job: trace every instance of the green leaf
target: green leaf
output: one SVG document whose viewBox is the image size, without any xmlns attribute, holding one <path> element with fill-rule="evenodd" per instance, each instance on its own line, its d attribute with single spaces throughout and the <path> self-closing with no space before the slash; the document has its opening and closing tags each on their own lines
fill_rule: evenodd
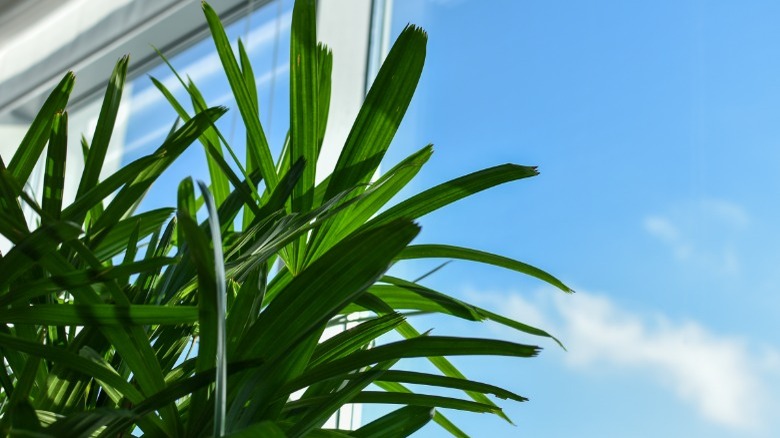
<svg viewBox="0 0 780 438">
<path fill-rule="evenodd" d="M 250 100 L 255 112 L 259 115 L 259 103 L 257 95 L 257 87 L 254 74 L 249 58 L 243 43 L 239 37 L 238 42 L 240 65 L 244 81 L 249 94 Z M 245 159 L 246 167 L 248 174 L 261 168 L 261 164 L 255 160 L 260 155 L 258 152 L 260 147 L 256 139 L 246 132 L 246 144 Z M 244 227 L 251 223 L 255 215 L 249 208 L 244 209 L 243 220 Z"/>
<path fill-rule="evenodd" d="M 206 157 L 213 194 L 218 206 L 226 199 L 230 192 L 227 175 L 224 172 L 224 168 L 214 161 L 216 156 L 224 161 L 220 139 L 215 126 L 213 126 L 204 132 L 199 139 L 206 149 Z M 194 83 L 190 80 L 185 88 L 188 90 L 194 107 L 198 111 L 202 111 L 207 108 L 206 101 Z M 187 119 L 180 114 L 180 117 L 186 121 Z"/>
<path fill-rule="evenodd" d="M 211 144 L 206 144 L 207 155 L 224 177 L 232 183 L 234 187 L 234 192 L 241 196 L 242 204 L 257 215 L 259 208 L 252 196 L 253 194 L 247 187 L 255 191 L 254 185 L 251 181 L 251 178 L 241 181 L 221 155 Z M 232 222 L 222 223 L 222 228 L 232 230 Z M 230 196 L 224 196 L 223 201 L 227 199 Z M 219 201 L 218 205 L 222 205 L 224 203 Z"/>
<path fill-rule="evenodd" d="M 565 292 L 570 293 L 575 292 L 553 276 L 542 270 L 527 264 L 506 257 L 467 248 L 445 245 L 428 244 L 424 245 L 412 245 L 403 250 L 397 259 L 402 260 L 428 258 L 449 258 L 467 260 L 494 265 L 519 272 L 534 277 L 558 288 Z"/>
<path fill-rule="evenodd" d="M 340 212 L 313 232 L 307 256 L 307 263 L 317 258 L 335 243 L 361 226 L 375 214 L 415 176 L 430 157 L 433 151 L 432 146 L 429 145 L 406 158 L 384 174 L 365 191 L 357 201 Z"/>
<path fill-rule="evenodd" d="M 10 172 L 16 180 L 22 183 L 26 182 L 39 158 L 48 140 L 54 115 L 63 111 L 67 103 L 74 84 L 75 77 L 72 72 L 68 72 L 58 84 L 49 96 L 36 116 L 8 166 Z"/>
<path fill-rule="evenodd" d="M 236 189 L 240 189 L 236 184 L 236 178 L 233 171 L 225 162 L 222 152 L 221 144 L 224 144 L 234 162 L 247 181 L 249 188 L 258 200 L 260 197 L 253 179 L 248 176 L 256 167 L 251 166 L 247 162 L 247 171 L 216 125 L 212 125 L 211 129 L 207 130 L 199 139 L 204 147 L 209 168 L 210 176 L 214 189 L 220 192 L 219 196 L 215 193 L 216 202 L 221 206 L 226 194 L 230 194 L 226 181 L 231 179 Z M 186 83 L 163 54 L 157 49 L 158 54 L 191 97 L 192 104 L 197 112 L 205 110 L 206 106 L 205 100 L 196 85 L 190 80 Z M 174 108 L 182 120 L 189 120 L 190 116 L 169 90 L 161 82 L 150 76 L 153 83 Z M 253 146 L 254 139 L 247 135 L 247 153 Z M 222 225 L 232 227 L 232 222 Z M 223 171 L 224 175 L 220 173 L 219 169 Z"/>
<path fill-rule="evenodd" d="M 61 214 L 64 185 L 65 169 L 67 153 L 67 129 L 68 119 L 67 112 L 55 114 L 52 124 L 51 134 L 49 142 L 44 176 L 42 209 L 45 215 L 42 219 L 42 223 L 46 221 L 50 218 L 59 219 Z"/>
<path fill-rule="evenodd" d="M 291 31 L 290 72 L 290 142 L 289 151 L 291 164 L 303 159 L 307 164 L 298 183 L 293 189 L 290 205 L 293 213 L 306 212 L 312 207 L 318 149 L 319 123 L 318 106 L 319 100 L 318 53 L 316 37 L 316 23 L 315 0 L 299 0 L 294 3 Z M 297 273 L 303 265 L 307 236 L 303 235 L 290 246 L 289 262 L 292 272 Z"/>
<path fill-rule="evenodd" d="M 447 397 L 417 394 L 396 393 L 365 391 L 354 398 L 351 402 L 358 403 L 404 404 L 405 405 L 446 408 L 481 413 L 496 413 L 501 410 L 495 406 L 471 401 Z"/>
<path fill-rule="evenodd" d="M 266 284 L 267 272 L 267 265 L 264 264 L 253 270 L 243 282 L 240 286 L 232 306 L 230 307 L 226 323 L 228 350 L 228 356 L 232 357 L 236 353 L 235 350 L 245 331 L 250 326 L 256 321 L 262 307 Z"/>
<path fill-rule="evenodd" d="M 271 421 L 262 421 L 264 422 L 257 423 L 239 431 L 227 435 L 228 438 L 255 438 L 259 437 L 270 438 L 288 438 L 288 436 L 281 428 Z"/>
<path fill-rule="evenodd" d="M 103 234 L 125 216 L 129 210 L 137 204 L 156 179 L 182 152 L 220 117 L 225 113 L 226 109 L 222 107 L 215 107 L 206 110 L 196 115 L 188 121 L 163 143 L 156 152 L 161 159 L 154 162 L 148 167 L 144 169 L 130 182 L 121 189 L 91 229 L 93 235 Z"/>
<path fill-rule="evenodd" d="M 460 438 L 469 438 L 469 436 L 454 424 L 440 412 L 434 410 L 433 417 L 433 421 L 439 425 L 453 436 Z M 413 393 L 413 392 L 400 383 L 394 382 L 387 382 L 377 381 L 374 385 L 386 391 L 402 393 Z M 486 401 L 488 400 L 485 396 Z"/>
<path fill-rule="evenodd" d="M 10 436 L 14 437 L 29 436 L 35 436 L 42 433 L 43 429 L 38 419 L 34 409 L 30 403 L 25 400 L 14 405 L 8 415 L 11 417 L 11 431 Z"/>
<path fill-rule="evenodd" d="M 392 330 L 405 321 L 404 317 L 397 313 L 393 313 L 374 318 L 342 332 L 320 343 L 314 353 L 310 361 L 310 367 L 344 356 L 366 346 L 380 336 Z"/>
<path fill-rule="evenodd" d="M 178 222 L 186 242 L 186 250 L 197 269 L 198 291 L 198 306 L 199 338 L 197 370 L 201 372 L 216 366 L 222 374 L 224 372 L 220 358 L 224 358 L 224 312 L 224 300 L 220 308 L 220 300 L 224 298 L 224 262 L 221 256 L 220 239 L 210 241 L 214 246 L 213 253 L 210 248 L 209 239 L 195 221 L 192 180 L 188 178 L 182 181 L 179 191 L 179 207 Z M 188 430 L 193 430 L 193 426 L 203 412 L 206 402 L 206 392 L 200 391 L 192 396 L 190 407 L 190 414 L 187 426 Z M 219 238 L 219 225 L 216 221 L 216 210 L 207 188 L 202 184 L 201 188 L 208 207 L 212 234 Z M 224 424 L 219 422 L 214 425 L 222 428 L 215 431 L 215 436 L 224 434 Z M 224 387 L 221 385 L 222 398 L 224 401 Z M 224 402 L 222 412 L 220 419 L 224 418 Z M 224 375 L 220 377 L 224 381 Z"/>
<path fill-rule="evenodd" d="M 222 247 L 220 227 L 215 202 L 205 183 L 199 181 L 198 183 L 207 208 L 213 250 L 215 289 L 216 296 L 213 301 L 215 302 L 216 324 L 214 336 L 216 337 L 215 365 L 216 371 L 214 402 L 215 406 L 214 421 L 214 436 L 223 436 L 225 432 L 226 394 L 227 381 L 226 368 L 226 330 L 225 326 L 226 310 L 226 289 L 225 264 Z M 205 334 L 201 325 L 201 339 Z M 212 300 L 206 300 L 211 304 Z"/>
<path fill-rule="evenodd" d="M 416 406 L 412 405 L 401 408 L 375 420 L 361 427 L 350 434 L 352 436 L 358 438 L 384 438 L 407 437 L 426 425 L 433 417 L 435 412 L 434 408 L 423 406 Z"/>
<path fill-rule="evenodd" d="M 13 243 L 16 243 L 23 239 L 29 232 L 27 221 L 18 199 L 22 189 L 8 170 L 4 166 L 0 157 L 0 233 Z"/>
<path fill-rule="evenodd" d="M 149 262 L 156 259 L 163 258 L 165 254 L 170 254 L 172 248 L 174 231 L 176 227 L 176 221 L 174 216 L 168 223 L 159 239 L 156 238 L 160 231 L 155 231 L 148 244 L 147 252 L 142 262 Z M 135 285 L 140 288 L 139 292 L 134 302 L 139 303 L 143 303 L 153 301 L 157 303 L 163 303 L 162 296 L 153 295 L 153 291 L 161 272 L 163 266 L 145 270 L 136 278 Z M 155 241 L 157 241 L 157 246 L 154 248 Z"/>
<path fill-rule="evenodd" d="M 41 362 L 39 357 L 34 357 L 26 360 L 22 370 L 21 371 L 15 370 L 16 382 L 13 392 L 8 399 L 8 405 L 11 411 L 16 410 L 16 406 L 23 404 L 29 399 L 35 382 L 35 378 Z M 9 425 L 13 419 L 11 415 L 4 415 L 0 420 L 0 433 L 7 436 Z"/>
<path fill-rule="evenodd" d="M 65 349 L 43 345 L 37 342 L 24 340 L 7 334 L 0 333 L 0 345 L 4 348 L 13 349 L 27 354 L 54 362 L 69 369 L 98 379 L 111 386 L 133 402 L 138 403 L 143 399 L 143 395 L 132 385 L 127 382 L 113 370 L 107 368 L 89 359 L 80 356 Z"/>
<path fill-rule="evenodd" d="M 484 383 L 463 379 L 417 372 L 391 370 L 383 374 L 378 380 L 389 382 L 397 382 L 457 389 L 479 392 L 485 394 L 492 394 L 503 399 L 511 399 L 520 402 L 528 401 L 528 399 L 512 392 L 496 386 Z"/>
<path fill-rule="evenodd" d="M 446 376 L 461 379 L 467 379 L 445 356 L 430 355 L 426 358 Z M 396 328 L 396 331 L 408 340 L 420 338 L 421 334 L 413 327 L 408 323 L 403 323 Z M 456 436 L 466 436 L 455 425 L 438 413 L 433 417 L 436 422 Z M 479 403 L 494 405 L 490 399 L 482 393 L 471 391 L 465 391 L 471 398 Z M 379 313 L 388 313 L 394 310 L 385 303 L 376 298 L 371 309 Z M 511 424 L 511 420 L 500 410 L 497 414 Z M 370 297 L 369 294 L 364 297 Z"/>
<path fill-rule="evenodd" d="M 364 391 L 354 397 L 350 402 L 358 403 L 396 404 L 417 406 L 446 408 L 481 413 L 499 413 L 501 410 L 495 406 L 471 401 L 448 397 L 407 393 L 392 393 L 376 391 Z M 286 407 L 289 410 L 310 406 L 320 401 L 316 398 L 289 402 Z"/>
<path fill-rule="evenodd" d="M 66 325 L 70 326 L 109 325 L 168 325 L 191 324 L 198 320 L 197 309 L 191 306 L 174 306 L 142 305 L 120 306 L 108 304 L 39 304 L 29 306 L 0 309 L 0 323 L 12 324 L 48 325 L 53 326 Z"/>
<path fill-rule="evenodd" d="M 98 240 L 92 240 L 91 247 L 96 257 L 100 260 L 108 260 L 124 251 L 128 241 L 137 226 L 138 226 L 138 238 L 143 239 L 159 229 L 166 221 L 170 219 L 174 211 L 172 208 L 159 208 L 161 209 L 150 210 L 130 217 L 122 220 L 113 227 Z"/>
<path fill-rule="evenodd" d="M 87 438 L 92 436 L 97 430 L 115 420 L 130 417 L 130 412 L 126 410 L 122 410 L 103 408 L 98 408 L 93 410 L 77 412 L 59 420 L 46 429 L 46 433 L 51 433 L 52 436 L 66 436 L 74 438 Z"/>
<path fill-rule="evenodd" d="M 369 292 L 395 309 L 416 310 L 426 312 L 437 312 L 452 315 L 466 320 L 479 321 L 484 320 L 474 307 L 444 294 L 437 292 L 414 283 L 394 279 L 386 275 L 382 280 L 394 283 L 389 285 L 381 284 L 373 285 Z M 359 302 L 357 304 L 364 304 Z"/>
<path fill-rule="evenodd" d="M 392 283 L 392 285 L 375 285 L 368 291 L 373 295 L 379 298 L 394 309 L 401 309 L 416 310 L 426 312 L 437 312 L 451 315 L 468 320 L 477 321 L 490 320 L 531 335 L 550 338 L 563 348 L 562 343 L 556 338 L 545 331 L 529 325 L 502 316 L 484 309 L 461 301 L 439 292 L 430 289 L 415 283 L 389 276 L 385 276 L 382 280 Z M 366 297 L 356 303 L 370 309 L 372 304 L 366 301 L 371 297 Z"/>
<path fill-rule="evenodd" d="M 318 94 L 317 111 L 318 117 L 317 140 L 317 152 L 316 156 L 319 157 L 323 142 L 327 125 L 331 96 L 331 77 L 333 62 L 333 55 L 331 50 L 326 46 L 320 43 L 318 46 Z"/>
<path fill-rule="evenodd" d="M 302 418 L 296 422 L 294 426 L 287 431 L 289 437 L 296 438 L 303 436 L 315 428 L 321 427 L 328 419 L 332 415 L 344 405 L 356 397 L 365 388 L 381 376 L 385 369 L 389 367 L 390 363 L 378 365 L 370 371 L 362 373 L 359 377 L 352 379 L 339 390 L 324 397 L 314 397 L 318 401 L 317 405 L 308 408 Z M 301 399 L 302 402 L 310 400 L 305 397 Z"/>
<path fill-rule="evenodd" d="M 348 356 L 325 363 L 310 369 L 295 381 L 296 388 L 302 388 L 321 380 L 345 374 L 355 370 L 381 362 L 406 358 L 466 355 L 481 355 L 523 357 L 535 357 L 541 349 L 539 347 L 497 340 L 472 338 L 422 336 L 379 346 L 371 349 L 358 351 Z"/>
<path fill-rule="evenodd" d="M 108 326 L 100 326 L 100 331 L 116 350 L 133 374 L 143 392 L 147 395 L 157 391 L 165 386 L 164 375 L 150 342 L 147 331 L 142 327 L 133 325 L 124 327 Z M 160 410 L 160 415 L 164 422 L 164 427 L 172 434 L 181 433 L 181 423 L 175 405 L 171 404 Z M 79 239 L 67 243 L 87 265 L 94 269 L 101 267 L 101 263 Z M 101 298 L 90 288 L 85 287 L 69 291 L 74 295 L 75 301 L 90 304 L 100 304 Z M 57 275 L 62 275 L 70 269 L 68 262 L 64 260 L 55 253 L 55 257 L 42 259 L 43 265 Z M 106 282 L 106 288 L 111 298 L 119 305 L 130 305 L 130 300 L 115 282 Z"/>
<path fill-rule="evenodd" d="M 273 372 L 281 373 L 294 370 L 289 362 L 297 359 L 295 354 L 312 354 L 302 349 L 313 339 L 312 349 L 316 344 L 325 325 L 338 311 L 361 294 L 388 269 L 390 259 L 413 239 L 419 231 L 419 227 L 408 221 L 396 221 L 381 227 L 352 235 L 337 245 L 291 280 L 281 292 L 277 294 L 243 338 L 237 349 L 239 358 L 266 357 L 271 363 L 280 364 Z M 264 406 L 274 398 L 277 390 L 289 377 L 275 379 L 263 379 L 262 383 L 251 381 L 244 383 L 247 390 L 232 402 L 241 406 L 251 397 L 254 406 Z M 279 357 L 286 357 L 285 361 L 275 362 Z"/>
<path fill-rule="evenodd" d="M 294 4 L 291 32 L 290 73 L 290 146 L 289 150 L 291 162 L 295 162 L 302 158 L 308 163 L 299 182 L 293 190 L 292 207 L 293 212 L 307 211 L 311 208 L 317 158 L 319 125 L 318 105 L 319 101 L 318 52 L 316 37 L 316 25 L 315 0 L 298 0 Z"/>
<path fill-rule="evenodd" d="M 248 90 L 251 103 L 255 110 L 259 115 L 259 101 L 257 97 L 257 88 L 254 74 L 249 57 L 245 49 L 245 47 L 240 37 L 238 40 L 238 44 L 240 67 L 247 90 Z M 257 166 L 259 163 L 253 163 Z"/>
<path fill-rule="evenodd" d="M 190 377 L 176 381 L 158 392 L 148 397 L 141 402 L 135 405 L 132 411 L 133 417 L 129 420 L 125 419 L 117 421 L 109 426 L 104 432 L 105 436 L 110 436 L 110 433 L 115 433 L 132 424 L 132 419 L 142 417 L 184 397 L 195 392 L 200 389 L 205 387 L 213 382 L 216 374 L 214 368 L 197 373 Z M 241 361 L 228 364 L 227 371 L 228 376 L 261 366 L 265 361 L 254 358 L 253 360 Z"/>
<path fill-rule="evenodd" d="M 359 295 L 389 267 L 388 261 L 417 235 L 419 227 L 409 221 L 397 221 L 375 229 L 353 235 L 334 247 L 320 259 L 308 267 L 290 282 L 267 307 L 246 337 L 240 348 L 243 357 L 257 352 L 272 358 L 293 347 L 300 338 L 327 321 L 340 309 Z"/>
<path fill-rule="evenodd" d="M 221 61 L 248 134 L 257 140 L 257 147 L 255 161 L 260 164 L 262 176 L 265 180 L 269 191 L 276 186 L 278 179 L 273 163 L 274 163 L 266 137 L 259 120 L 259 115 L 252 104 L 253 100 L 248 89 L 224 29 L 217 14 L 205 1 L 202 7 L 208 23 L 216 49 Z"/>
<path fill-rule="evenodd" d="M 236 186 L 232 193 L 228 197 L 219 207 L 219 220 L 221 224 L 226 224 L 232 224 L 241 207 L 246 205 L 250 207 L 243 211 L 251 211 L 255 202 L 253 198 L 246 194 L 250 192 L 250 187 L 255 186 L 260 182 L 260 171 L 252 171 L 249 177 L 242 182 L 239 186 Z M 247 226 L 252 221 L 246 222 Z M 223 225 L 223 230 L 226 227 Z"/>
<path fill-rule="evenodd" d="M 0 290 L 2 290 L 20 276 L 26 273 L 28 268 L 33 264 L 57 249 L 61 242 L 75 239 L 81 234 L 81 229 L 73 223 L 65 222 L 52 222 L 43 225 L 19 241 L 0 261 L 0 270 L 3 274 L 0 278 Z"/>
<path fill-rule="evenodd" d="M 390 144 L 411 100 L 422 72 L 426 51 L 427 34 L 419 28 L 409 24 L 401 33 L 389 53 L 378 73 L 350 131 L 331 178 L 325 195 L 326 199 L 370 181 Z"/>
<path fill-rule="evenodd" d="M 127 165 L 101 182 L 96 186 L 92 188 L 63 210 L 62 218 L 68 220 L 75 221 L 82 216 L 84 210 L 88 211 L 93 209 L 98 208 L 102 205 L 102 200 L 109 196 L 122 186 L 132 181 L 140 173 L 155 163 L 165 159 L 165 154 L 158 151 L 157 153 L 140 158 Z"/>
<path fill-rule="evenodd" d="M 114 128 L 122 96 L 130 56 L 125 55 L 117 63 L 109 81 L 90 146 L 77 192 L 77 197 L 81 196 L 97 184 L 103 167 L 106 155 Z"/>
<path fill-rule="evenodd" d="M 401 217 L 416 219 L 451 203 L 497 185 L 511 181 L 534 176 L 538 174 L 535 167 L 522 166 L 510 164 L 506 164 L 475 172 L 470 174 L 447 182 L 427 190 L 396 205 L 374 218 L 369 224 L 373 226 Z"/>
</svg>

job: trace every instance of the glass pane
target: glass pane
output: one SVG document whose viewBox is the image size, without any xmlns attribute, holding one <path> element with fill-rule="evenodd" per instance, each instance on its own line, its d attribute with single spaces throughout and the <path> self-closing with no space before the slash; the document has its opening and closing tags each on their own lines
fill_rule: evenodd
<svg viewBox="0 0 780 438">
<path fill-rule="evenodd" d="M 490 267 L 456 262 L 425 280 L 428 285 L 551 331 L 568 347 L 567 353 L 551 342 L 501 331 L 508 340 L 545 346 L 541 357 L 530 360 L 454 359 L 470 378 L 504 386 L 532 400 L 523 404 L 498 400 L 518 427 L 487 416 L 446 413 L 471 436 L 767 436 L 780 425 L 769 406 L 777 406 L 780 389 L 777 340 L 780 279 L 777 274 L 780 212 L 776 207 L 780 96 L 778 5 L 772 2 L 715 4 L 691 1 L 652 3 L 395 0 L 393 15 L 394 36 L 409 22 L 421 25 L 429 32 L 428 58 L 417 94 L 392 151 L 396 161 L 432 141 L 437 151 L 419 176 L 417 190 L 478 169 L 507 162 L 539 166 L 542 175 L 494 189 L 424 219 L 421 241 L 445 242 L 500 253 L 546 269 L 579 291 L 569 297 L 531 279 Z M 421 330 L 489 336 L 498 327 L 433 319 L 415 321 Z M 446 436 L 431 423 L 420 436 Z M 416 265 L 407 269 L 424 272 L 432 266 Z M 377 415 L 373 406 L 364 411 L 369 418 Z"/>
<path fill-rule="evenodd" d="M 278 0 L 258 9 L 228 26 L 226 31 L 237 53 L 236 41 L 240 37 L 246 48 L 254 70 L 259 96 L 261 119 L 273 152 L 278 153 L 281 149 L 288 125 L 289 47 L 292 0 Z M 165 64 L 161 63 L 146 73 L 129 82 L 123 101 L 123 112 L 126 116 L 118 138 L 111 139 L 118 144 L 115 154 L 121 153 L 121 162 L 125 164 L 152 152 L 162 143 L 176 119 L 176 113 L 147 76 L 151 76 L 161 81 L 192 114 L 192 106 L 187 93 Z M 190 77 L 203 94 L 208 106 L 226 106 L 229 110 L 216 124 L 243 163 L 245 155 L 245 129 L 212 41 L 209 37 L 169 59 L 184 80 Z M 176 205 L 176 188 L 181 180 L 188 176 L 205 181 L 209 180 L 204 148 L 196 141 L 160 178 L 139 208 L 143 210 Z M 84 131 L 91 132 L 98 112 L 93 108 L 84 108 L 92 118 Z M 233 164 L 226 150 L 226 160 Z"/>
</svg>

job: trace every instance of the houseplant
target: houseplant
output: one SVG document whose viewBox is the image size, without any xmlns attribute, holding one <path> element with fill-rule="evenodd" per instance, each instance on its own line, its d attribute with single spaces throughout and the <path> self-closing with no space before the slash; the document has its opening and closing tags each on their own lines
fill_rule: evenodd
<svg viewBox="0 0 780 438">
<path fill-rule="evenodd" d="M 252 67 L 240 41 L 236 57 L 216 14 L 206 3 L 202 7 L 247 132 L 247 158 L 240 161 L 214 123 L 226 109 L 208 106 L 195 84 L 180 79 L 191 97 L 192 114 L 158 81 L 153 81 L 181 117 L 158 150 L 127 165 L 102 181 L 98 181 L 119 106 L 129 60 L 121 58 L 112 74 L 90 145 L 85 143 L 85 168 L 73 204 L 62 206 L 67 130 L 67 100 L 75 79 L 69 72 L 48 98 L 10 163 L 0 165 L 0 232 L 15 245 L 0 261 L 0 347 L 7 366 L 0 369 L 1 432 L 31 436 L 112 436 L 142 433 L 151 436 L 406 436 L 433 420 L 456 436 L 464 434 L 433 407 L 504 414 L 485 394 L 521 401 L 525 398 L 492 385 L 469 381 L 444 357 L 458 355 L 536 356 L 539 347 L 496 340 L 421 335 L 405 318 L 406 312 L 434 312 L 474 321 L 492 320 L 534 336 L 551 337 L 548 333 L 386 273 L 393 263 L 420 258 L 454 258 L 488 263 L 537 277 L 568 292 L 569 288 L 550 275 L 524 263 L 476 250 L 443 245 L 412 245 L 419 230 L 414 219 L 494 185 L 537 175 L 535 167 L 501 165 L 455 179 L 388 207 L 388 203 L 417 173 L 433 153 L 429 145 L 372 180 L 411 99 L 424 64 L 426 34 L 412 25 L 400 34 L 374 82 L 331 175 L 317 185 L 315 171 L 328 114 L 331 53 L 316 42 L 314 0 L 298 0 L 293 13 L 291 53 L 290 132 L 281 156 L 274 161 L 261 126 Z M 202 144 L 209 166 L 210 185 L 186 179 L 179 185 L 177 207 L 136 213 L 135 208 L 158 176 L 194 142 Z M 326 420 L 345 403 L 385 403 L 405 406 L 355 431 L 322 429 Z M 25 190 L 25 183 L 46 148 L 46 169 L 41 200 Z M 441 373 L 436 375 L 393 369 L 400 360 L 426 356 Z M 358 311 L 362 315 L 358 325 L 325 341 L 321 336 L 328 325 Z M 464 390 L 464 399 L 412 393 L 405 383 Z M 22 209 L 24 203 L 34 210 L 36 226 L 30 227 Z M 405 340 L 385 343 L 379 337 L 396 330 Z M 367 390 L 372 383 L 384 391 Z"/>
</svg>

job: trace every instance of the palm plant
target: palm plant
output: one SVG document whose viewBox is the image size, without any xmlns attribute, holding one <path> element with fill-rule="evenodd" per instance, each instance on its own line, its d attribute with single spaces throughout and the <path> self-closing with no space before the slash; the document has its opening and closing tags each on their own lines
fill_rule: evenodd
<svg viewBox="0 0 780 438">
<path fill-rule="evenodd" d="M 437 244 L 414 245 L 417 218 L 487 188 L 538 174 L 534 167 L 505 164 L 451 180 L 387 208 L 388 202 L 414 177 L 433 153 L 429 144 L 373 180 L 415 90 L 424 63 L 426 34 L 412 25 L 400 34 L 380 71 L 351 130 L 333 173 L 317 184 L 315 172 L 328 114 L 332 54 L 316 41 L 314 0 L 299 0 L 294 7 L 291 51 L 290 130 L 280 157 L 274 161 L 260 122 L 254 74 L 240 40 L 237 58 L 214 11 L 204 3 L 205 16 L 247 132 L 246 159 L 241 163 L 214 123 L 226 109 L 208 106 L 194 83 L 181 81 L 191 96 L 192 114 L 158 81 L 152 79 L 181 118 L 156 152 L 135 160 L 104 180 L 99 178 L 117 114 L 129 60 L 120 59 L 111 77 L 90 145 L 84 141 L 85 167 L 73 204 L 64 207 L 62 199 L 67 141 L 67 102 L 75 77 L 69 72 L 50 95 L 8 165 L 0 161 L 0 232 L 14 247 L 0 259 L 0 408 L 2 433 L 23 436 L 263 436 L 384 437 L 407 436 L 433 420 L 457 437 L 466 435 L 434 408 L 493 413 L 509 420 L 487 394 L 523 402 L 525 398 L 496 386 L 467 380 L 445 357 L 459 355 L 536 356 L 540 347 L 497 340 L 433 336 L 419 332 L 405 319 L 408 313 L 437 313 L 473 321 L 491 320 L 534 336 L 552 337 L 548 333 L 387 273 L 393 263 L 422 258 L 461 259 L 492 264 L 535 277 L 570 293 L 570 289 L 549 274 L 524 263 L 477 250 Z M 134 210 L 155 180 L 192 143 L 201 142 L 209 165 L 210 185 L 185 179 L 178 188 L 178 207 L 139 212 Z M 330 416 L 346 403 L 378 403 L 404 406 L 354 431 L 322 428 Z M 46 169 L 41 200 L 24 187 L 45 149 Z M 396 370 L 394 366 L 405 358 L 428 358 L 441 374 Z M 463 390 L 464 398 L 415 393 L 406 384 Z M 355 326 L 324 341 L 323 332 L 352 314 L 360 315 Z M 386 343 L 381 336 L 395 330 L 404 340 Z M 35 226 L 30 226 L 21 206 L 33 209 Z"/>
</svg>

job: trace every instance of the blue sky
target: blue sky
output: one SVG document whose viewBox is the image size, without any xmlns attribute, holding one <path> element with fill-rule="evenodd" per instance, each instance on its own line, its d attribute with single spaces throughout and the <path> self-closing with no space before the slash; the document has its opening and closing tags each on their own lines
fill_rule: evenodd
<svg viewBox="0 0 780 438">
<path fill-rule="evenodd" d="M 455 360 L 473 378 L 503 385 L 532 398 L 525 404 L 502 403 L 518 427 L 479 414 L 452 415 L 473 436 L 665 436 L 766 437 L 780 434 L 780 422 L 772 415 L 780 406 L 780 348 L 778 341 L 780 211 L 777 207 L 780 130 L 780 6 L 775 2 L 629 2 L 395 1 L 394 33 L 411 21 L 429 32 L 428 58 L 420 88 L 393 150 L 396 160 L 430 141 L 437 151 L 418 179 L 418 190 L 453 177 L 502 162 L 538 165 L 542 175 L 492 190 L 423 220 L 423 240 L 463 245 L 504 254 L 545 268 L 579 291 L 568 297 L 538 283 L 497 269 L 457 262 L 426 281 L 431 286 L 552 330 L 570 350 L 564 353 L 548 341 L 540 358 L 529 360 Z M 420 329 L 499 336 L 522 342 L 537 341 L 492 327 L 424 320 Z M 434 427 L 427 427 L 419 436 L 444 436 Z"/>
<path fill-rule="evenodd" d="M 462 245 L 506 255 L 545 268 L 579 291 L 571 297 L 512 272 L 459 261 L 426 280 L 426 285 L 552 331 L 567 345 L 568 353 L 547 342 L 491 326 L 434 318 L 412 321 L 433 333 L 502 338 L 545 346 L 541 356 L 532 360 L 457 358 L 453 361 L 471 378 L 504 386 L 532 399 L 527 403 L 500 402 L 517 426 L 483 414 L 451 414 L 452 419 L 472 436 L 619 437 L 768 437 L 780 434 L 780 421 L 771 415 L 780 410 L 780 318 L 780 210 L 778 206 L 780 156 L 780 5 L 775 2 L 576 2 L 441 0 L 394 0 L 393 35 L 410 21 L 429 31 L 428 59 L 418 92 L 387 159 L 396 162 L 430 142 L 437 150 L 407 195 L 466 173 L 505 162 L 539 166 L 542 175 L 491 190 L 423 219 L 421 241 Z M 277 27 L 263 24 L 279 14 L 289 20 L 289 0 L 280 8 L 263 8 L 252 17 L 253 25 L 238 24 L 228 29 L 231 36 L 245 35 L 258 76 L 261 103 L 271 106 L 270 140 L 279 147 L 287 127 L 287 25 L 281 25 L 279 41 L 273 39 Z M 147 152 L 163 138 L 175 116 L 145 78 L 134 80 L 126 161 Z M 177 66 L 192 75 L 210 104 L 230 104 L 222 77 L 207 41 L 174 59 Z M 175 204 L 175 184 L 187 175 L 207 175 L 198 147 L 164 176 L 158 195 L 149 197 L 143 208 Z M 219 123 L 230 139 L 241 139 L 244 134 L 234 109 Z M 436 264 L 418 263 L 400 266 L 411 278 Z M 418 436 L 445 436 L 435 425 L 429 425 Z M 165 68 L 150 73 L 166 81 Z M 368 406 L 366 417 L 378 416 L 380 411 Z M 184 95 L 168 77 L 174 92 Z"/>
</svg>

